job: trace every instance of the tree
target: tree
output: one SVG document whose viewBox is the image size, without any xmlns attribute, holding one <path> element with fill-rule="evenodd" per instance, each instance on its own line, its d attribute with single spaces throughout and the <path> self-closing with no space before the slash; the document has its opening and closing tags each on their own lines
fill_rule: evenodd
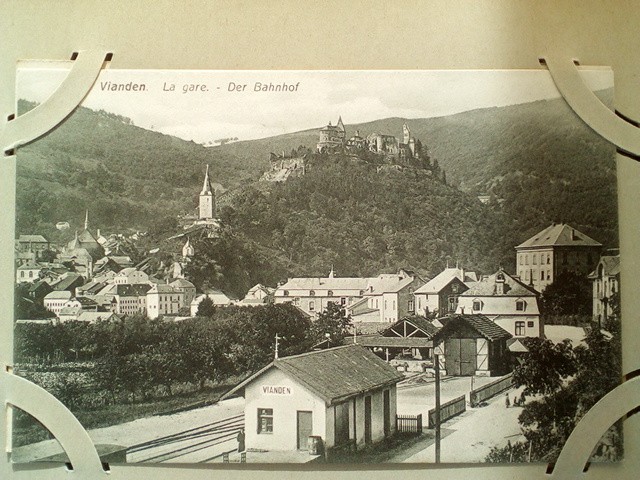
<svg viewBox="0 0 640 480">
<path fill-rule="evenodd" d="M 587 279 L 572 272 L 567 271 L 562 273 L 557 276 L 553 283 L 547 286 L 541 297 L 541 309 L 543 315 L 590 315 L 591 311 L 591 288 Z"/>
<path fill-rule="evenodd" d="M 528 350 L 524 357 L 524 361 L 515 368 L 513 375 L 515 386 L 525 386 L 524 393 L 528 395 L 535 394 L 542 394 L 547 395 L 557 391 L 568 377 L 576 372 L 576 359 L 570 341 L 566 340 L 556 345 L 551 340 L 535 337 L 523 339 L 523 343 Z"/>
<path fill-rule="evenodd" d="M 333 302 L 329 302 L 326 309 L 320 313 L 313 323 L 311 332 L 314 342 L 320 342 L 328 338 L 330 344 L 334 346 L 341 345 L 343 340 L 349 333 L 349 329 L 352 325 L 351 316 L 347 316 L 345 310 L 338 304 Z"/>
<path fill-rule="evenodd" d="M 514 371 L 514 381 L 516 385 L 525 385 L 525 394 L 541 394 L 542 396 L 528 401 L 519 417 L 519 422 L 526 441 L 500 448 L 493 448 L 486 461 L 522 461 L 522 452 L 532 450 L 532 461 L 554 461 L 580 418 L 601 398 L 619 384 L 621 372 L 621 360 L 620 339 L 618 334 L 604 333 L 594 325 L 588 332 L 582 345 L 572 348 L 569 341 L 554 346 L 547 340 L 530 338 L 523 341 L 529 350 L 524 360 Z M 606 434 L 603 442 L 597 448 L 593 459 L 610 461 L 617 459 L 621 451 L 621 425 L 615 425 Z"/>
<path fill-rule="evenodd" d="M 198 310 L 197 308 L 196 316 L 201 317 L 207 317 L 212 318 L 215 314 L 216 309 L 213 300 L 209 296 L 205 296 L 198 305 Z"/>
</svg>

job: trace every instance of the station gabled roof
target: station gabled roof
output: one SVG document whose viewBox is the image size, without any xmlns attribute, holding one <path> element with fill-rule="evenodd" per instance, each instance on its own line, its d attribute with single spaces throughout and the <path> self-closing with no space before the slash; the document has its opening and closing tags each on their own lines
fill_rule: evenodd
<svg viewBox="0 0 640 480">
<path fill-rule="evenodd" d="M 484 315 L 473 314 L 473 315 L 456 314 L 449 317 L 447 322 L 443 326 L 436 334 L 433 339 L 435 344 L 439 343 L 444 339 L 450 337 L 453 332 L 461 325 L 466 325 L 470 327 L 483 337 L 491 341 L 502 339 L 508 339 L 513 338 L 511 334 Z"/>
<path fill-rule="evenodd" d="M 336 404 L 358 395 L 395 384 L 405 378 L 401 373 L 364 347 L 356 344 L 343 346 L 276 359 L 268 365 L 246 379 L 222 397 L 223 399 L 244 389 L 247 385 L 255 380 L 272 368 L 277 368 L 325 401 L 326 405 Z"/>
</svg>

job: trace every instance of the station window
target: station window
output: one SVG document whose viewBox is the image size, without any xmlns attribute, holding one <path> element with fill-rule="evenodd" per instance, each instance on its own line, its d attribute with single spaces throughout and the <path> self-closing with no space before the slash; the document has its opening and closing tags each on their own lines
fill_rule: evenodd
<svg viewBox="0 0 640 480">
<path fill-rule="evenodd" d="M 333 292 L 334 291 L 330 290 L 329 289 L 328 294 L 329 297 L 333 296 Z"/>
<path fill-rule="evenodd" d="M 534 326 L 534 321 L 528 321 L 527 323 L 527 327 L 529 328 L 533 328 Z"/>
<path fill-rule="evenodd" d="M 314 311 L 315 309 L 315 302 L 311 301 L 309 303 L 309 311 Z"/>
<path fill-rule="evenodd" d="M 273 409 L 258 408 L 258 413 L 257 434 L 269 434 L 273 433 Z"/>
<path fill-rule="evenodd" d="M 524 311 L 525 309 L 525 303 L 523 300 L 520 300 L 516 301 L 516 310 L 519 311 Z"/>
<path fill-rule="evenodd" d="M 524 336 L 525 334 L 525 322 L 523 321 L 516 321 L 515 324 L 515 336 Z"/>
<path fill-rule="evenodd" d="M 315 291 L 313 290 L 311 290 L 309 294 L 311 296 L 315 296 Z"/>
<path fill-rule="evenodd" d="M 473 302 L 473 306 L 472 304 L 473 311 L 480 311 L 482 307 L 482 302 L 478 300 L 474 301 Z"/>
</svg>

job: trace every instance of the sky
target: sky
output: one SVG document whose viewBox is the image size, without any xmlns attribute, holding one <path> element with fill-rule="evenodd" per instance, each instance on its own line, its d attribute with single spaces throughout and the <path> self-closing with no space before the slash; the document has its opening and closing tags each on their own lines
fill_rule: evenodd
<svg viewBox="0 0 640 480">
<path fill-rule="evenodd" d="M 481 70 L 453 71 L 449 70 L 377 71 L 246 71 L 104 70 L 82 104 L 88 108 L 107 111 L 128 117 L 138 126 L 204 144 L 223 138 L 254 139 L 325 126 L 330 120 L 334 125 L 340 115 L 346 125 L 391 117 L 400 117 L 410 119 L 444 116 L 480 108 L 502 106 L 560 97 L 547 70 Z M 18 65 L 16 98 L 43 102 L 66 77 L 70 62 L 25 62 Z M 593 91 L 613 87 L 613 74 L 610 69 L 598 68 L 581 71 L 585 82 Z M 256 83 L 279 85 L 286 84 L 292 91 L 256 91 Z M 129 90 L 110 90 L 115 86 L 129 86 Z M 138 85 L 138 91 L 133 91 L 133 85 Z"/>
</svg>

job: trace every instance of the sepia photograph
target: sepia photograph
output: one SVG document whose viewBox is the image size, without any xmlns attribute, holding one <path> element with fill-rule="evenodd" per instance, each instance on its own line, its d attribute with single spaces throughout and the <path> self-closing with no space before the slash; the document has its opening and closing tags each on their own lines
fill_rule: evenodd
<svg viewBox="0 0 640 480">
<path fill-rule="evenodd" d="M 42 387 L 63 403 L 85 427 L 104 462 L 121 463 L 509 463 L 554 462 L 577 422 L 601 398 L 621 382 L 620 281 L 615 148 L 584 124 L 561 98 L 547 70 L 373 71 L 178 71 L 103 70 L 82 104 L 54 131 L 17 151 L 14 352 L 16 373 Z M 69 461 L 59 444 L 37 420 L 16 408 L 12 428 L 14 462 Z M 17 110 L 21 115 L 47 100 L 68 74 L 66 63 L 22 63 L 17 73 Z M 616 424 L 600 439 L 590 461 L 609 462 L 622 460 L 622 424 Z M 614 99 L 612 70 L 582 68 L 583 81 L 607 105 Z"/>
</svg>

